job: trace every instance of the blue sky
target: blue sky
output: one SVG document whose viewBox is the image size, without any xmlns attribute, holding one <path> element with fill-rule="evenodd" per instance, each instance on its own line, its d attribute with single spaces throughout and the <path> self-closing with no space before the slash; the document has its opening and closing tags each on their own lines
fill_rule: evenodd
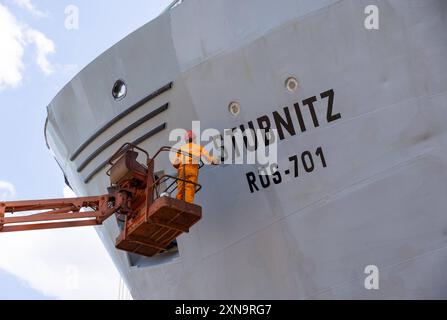
<svg viewBox="0 0 447 320">
<path fill-rule="evenodd" d="M 54 299 L 54 297 L 48 297 L 44 295 L 39 291 L 32 288 L 24 281 L 18 278 L 13 275 L 0 270 L 0 282 L 1 286 L 0 295 L 0 300 L 23 299 L 31 300 L 35 300 Z"/>
<path fill-rule="evenodd" d="M 64 195 L 64 183 L 62 174 L 46 148 L 43 133 L 47 105 L 62 87 L 78 72 L 101 53 L 131 32 L 154 18 L 172 2 L 171 0 L 97 0 L 93 1 L 83 0 L 0 0 L 0 85 L 0 117 L 2 133 L 0 137 L 1 156 L 0 161 L 0 199 L 7 200 L 60 197 Z M 86 230 L 50 231 L 9 235 L 0 235 L 0 298 L 44 299 L 49 297 L 64 299 L 89 298 L 112 298 L 117 295 L 108 280 L 117 278 L 116 271 L 92 228 Z M 79 10 L 79 30 L 69 30 L 65 28 L 66 15 L 65 10 L 68 5 L 75 5 Z M 73 276 L 73 271 L 78 279 L 74 289 L 68 285 L 60 285 Z M 101 274 L 110 278 L 98 279 Z M 28 271 L 24 266 L 26 262 Z"/>
</svg>

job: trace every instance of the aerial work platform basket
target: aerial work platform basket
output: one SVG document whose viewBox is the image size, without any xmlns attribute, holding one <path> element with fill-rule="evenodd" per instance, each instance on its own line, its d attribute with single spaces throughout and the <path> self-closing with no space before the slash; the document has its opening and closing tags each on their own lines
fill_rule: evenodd
<svg viewBox="0 0 447 320">
<path fill-rule="evenodd" d="M 178 186 L 178 182 L 194 184 L 196 192 L 200 191 L 201 186 L 195 182 L 164 174 L 160 177 L 154 176 L 154 161 L 163 152 L 170 152 L 185 153 L 168 147 L 162 147 L 151 159 L 146 151 L 130 143 L 126 143 L 109 160 L 110 168 L 107 172 L 111 183 L 107 194 L 102 196 L 66 199 L 7 202 L 0 202 L 0 232 L 8 232 L 85 226 L 99 225 L 114 214 L 122 226 L 122 230 L 116 241 L 116 248 L 148 257 L 164 252 L 179 235 L 189 232 L 190 228 L 202 218 L 202 208 L 197 205 L 176 199 L 171 196 Z M 47 210 L 47 211 L 14 217 L 10 216 L 18 212 L 34 211 Z M 146 166 L 137 161 L 139 151 L 146 155 Z"/>
<path fill-rule="evenodd" d="M 153 256 L 162 252 L 181 234 L 189 232 L 189 228 L 201 219 L 201 207 L 196 205 L 187 203 L 183 201 L 167 197 L 163 197 L 154 201 L 148 210 L 142 210 L 135 218 L 128 220 L 125 229 L 117 239 L 116 246 L 119 249 L 139 254 L 145 256 Z"/>
<path fill-rule="evenodd" d="M 140 191 L 144 191 L 147 195 L 139 197 L 137 192 L 130 204 L 131 211 L 124 215 L 124 225 L 123 230 L 116 241 L 116 248 L 146 256 L 153 256 L 166 250 L 171 243 L 182 233 L 188 233 L 190 228 L 202 218 L 202 211 L 200 206 L 176 199 L 170 196 L 176 188 L 179 181 L 194 184 L 197 192 L 202 188 L 199 184 L 177 177 L 166 175 L 157 178 L 154 174 L 154 161 L 163 152 L 169 152 L 174 149 L 167 147 L 162 147 L 152 158 L 143 150 L 130 144 L 126 144 L 109 160 L 111 168 L 108 172 L 112 183 L 121 185 L 130 178 L 133 183 L 139 187 Z M 138 153 L 134 150 L 142 151 L 147 156 L 147 168 L 137 162 Z M 161 190 L 167 182 L 171 182 L 168 186 Z"/>
</svg>

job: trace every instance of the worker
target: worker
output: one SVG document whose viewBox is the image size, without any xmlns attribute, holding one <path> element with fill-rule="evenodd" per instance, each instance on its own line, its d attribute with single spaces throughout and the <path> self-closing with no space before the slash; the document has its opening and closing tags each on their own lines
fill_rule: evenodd
<svg viewBox="0 0 447 320">
<path fill-rule="evenodd" d="M 179 180 L 178 181 L 178 186 L 177 199 L 185 201 L 189 203 L 194 203 L 194 199 L 196 186 L 194 183 L 197 183 L 198 179 L 200 161 L 203 157 L 209 164 L 217 165 L 216 159 L 209 154 L 205 149 L 205 148 L 195 143 L 196 138 L 194 133 L 191 130 L 186 132 L 185 139 L 186 144 L 181 147 L 176 154 L 172 165 L 178 170 L 178 178 L 193 182 L 193 183 L 189 183 Z"/>
</svg>

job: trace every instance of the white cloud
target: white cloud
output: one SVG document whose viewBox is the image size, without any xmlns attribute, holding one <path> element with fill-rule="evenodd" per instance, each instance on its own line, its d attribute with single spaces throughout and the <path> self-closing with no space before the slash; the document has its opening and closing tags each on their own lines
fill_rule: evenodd
<svg viewBox="0 0 447 320">
<path fill-rule="evenodd" d="M 0 242 L 1 252 L 0 267 L 28 283 L 31 287 L 42 292 L 48 296 L 63 299 L 118 299 L 120 277 L 93 226 L 78 228 L 0 234 Z M 75 196 L 72 191 L 67 186 L 63 191 L 65 197 Z"/>
<path fill-rule="evenodd" d="M 0 200 L 5 201 L 3 200 L 8 200 L 14 198 L 16 195 L 16 193 L 14 185 L 9 182 L 0 180 Z"/>
<path fill-rule="evenodd" d="M 0 234 L 0 241 L 2 249 L 0 267 L 10 273 L 27 282 L 30 286 L 48 296 L 63 299 L 117 299 L 120 277 L 94 229 L 90 227 L 15 233 L 7 234 Z"/>
<path fill-rule="evenodd" d="M 2 45 L 0 52 L 0 89 L 3 89 L 7 87 L 16 87 L 21 84 L 22 78 L 22 73 L 24 69 L 24 64 L 22 60 L 24 52 L 24 42 L 22 28 L 18 23 L 14 16 L 12 15 L 6 7 L 0 4 L 0 42 Z"/>
<path fill-rule="evenodd" d="M 41 32 L 34 29 L 28 29 L 26 32 L 28 42 L 34 44 L 36 47 L 36 63 L 45 74 L 51 74 L 53 71 L 53 67 L 46 57 L 50 54 L 55 53 L 55 46 L 52 40 L 48 38 Z"/>
<path fill-rule="evenodd" d="M 72 190 L 71 188 L 65 185 L 63 189 L 63 194 L 64 198 L 72 198 L 76 197 L 76 195 Z"/>
<path fill-rule="evenodd" d="M 2 45 L 0 52 L 0 90 L 10 87 L 17 87 L 22 83 L 25 66 L 23 59 L 26 48 L 30 45 L 34 45 L 36 49 L 35 59 L 36 63 L 43 73 L 48 74 L 52 73 L 54 69 L 48 59 L 49 54 L 55 53 L 55 47 L 54 42 L 41 32 L 26 25 L 19 22 L 6 6 L 0 4 L 0 42 Z"/>
<path fill-rule="evenodd" d="M 32 0 L 13 0 L 15 4 L 31 13 L 33 15 L 37 17 L 46 17 L 47 15 L 47 14 L 39 10 L 31 1 Z"/>
</svg>

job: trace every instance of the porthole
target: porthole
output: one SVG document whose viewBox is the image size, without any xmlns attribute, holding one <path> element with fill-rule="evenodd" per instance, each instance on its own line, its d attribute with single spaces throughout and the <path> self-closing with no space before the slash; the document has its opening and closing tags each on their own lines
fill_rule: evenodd
<svg viewBox="0 0 447 320">
<path fill-rule="evenodd" d="M 114 85 L 112 90 L 112 94 L 115 100 L 118 101 L 124 99 L 127 94 L 127 87 L 124 81 L 122 80 L 117 80 Z"/>
<path fill-rule="evenodd" d="M 296 91 L 298 87 L 298 83 L 297 79 L 293 77 L 289 77 L 286 81 L 285 83 L 286 89 L 290 92 L 294 92 Z"/>
<path fill-rule="evenodd" d="M 238 116 L 240 114 L 241 108 L 239 103 L 235 102 L 231 102 L 229 106 L 229 112 L 234 116 Z"/>
</svg>

